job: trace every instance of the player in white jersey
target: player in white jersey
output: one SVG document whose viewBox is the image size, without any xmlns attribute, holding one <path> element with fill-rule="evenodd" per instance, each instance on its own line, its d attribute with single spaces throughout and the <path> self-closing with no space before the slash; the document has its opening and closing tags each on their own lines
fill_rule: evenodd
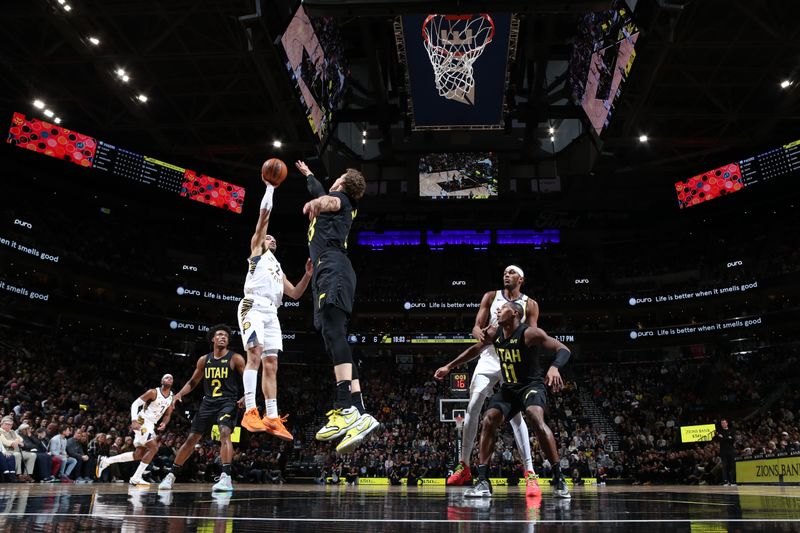
<svg viewBox="0 0 800 533">
<path fill-rule="evenodd" d="M 160 387 L 148 390 L 133 402 L 131 406 L 131 428 L 135 434 L 134 441 L 135 451 L 109 457 L 101 456 L 97 462 L 96 475 L 99 480 L 104 469 L 110 465 L 116 463 L 140 460 L 139 466 L 129 481 L 131 485 L 150 485 L 141 478 L 145 471 L 157 453 L 158 448 L 157 444 L 156 425 L 164 417 L 157 429 L 160 433 L 165 429 L 171 417 L 173 409 L 173 394 L 171 390 L 173 383 L 173 375 L 166 374 L 162 377 Z"/>
<path fill-rule="evenodd" d="M 471 483 L 472 477 L 469 464 L 474 445 L 480 419 L 480 412 L 486 398 L 491 395 L 495 386 L 501 378 L 501 365 L 493 345 L 489 344 L 480 352 L 479 361 L 473 373 L 470 388 L 470 398 L 464 419 L 462 450 L 460 461 L 454 472 L 447 480 L 447 485 L 465 485 Z M 509 265 L 503 272 L 503 289 L 488 292 L 483 296 L 472 333 L 477 340 L 483 341 L 487 326 L 497 326 L 497 310 L 507 302 L 512 301 L 520 304 L 524 311 L 522 322 L 536 328 L 539 314 L 539 307 L 535 300 L 520 292 L 524 279 L 524 272 L 519 266 Z M 509 420 L 514 433 L 516 443 L 525 468 L 526 491 L 529 496 L 541 493 L 533 469 L 528 428 L 521 414 L 517 414 Z M 463 352 L 454 360 L 437 370 L 434 377 L 441 380 L 454 368 L 469 361 L 473 356 L 466 357 L 467 352 Z"/>
<path fill-rule="evenodd" d="M 266 431 L 284 440 L 293 440 L 293 436 L 284 425 L 285 417 L 280 417 L 277 405 L 277 354 L 283 350 L 282 333 L 276 312 L 285 295 L 297 300 L 301 297 L 311 279 L 312 267 L 310 259 L 306 261 L 304 277 L 295 285 L 288 281 L 274 255 L 277 245 L 275 238 L 266 233 L 272 207 L 273 185 L 267 184 L 255 230 L 250 243 L 251 252 L 248 261 L 248 271 L 244 285 L 244 296 L 238 307 L 238 320 L 244 346 L 247 352 L 247 361 L 243 376 L 245 409 L 242 426 L 252 432 Z M 256 389 L 259 365 L 262 367 L 262 389 L 265 399 L 265 416 L 261 419 L 256 404 Z"/>
</svg>

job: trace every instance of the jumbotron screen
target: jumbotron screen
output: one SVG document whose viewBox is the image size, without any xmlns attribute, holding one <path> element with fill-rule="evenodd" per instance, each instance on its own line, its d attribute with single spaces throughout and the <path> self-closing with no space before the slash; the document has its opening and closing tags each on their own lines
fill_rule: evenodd
<svg viewBox="0 0 800 533">
<path fill-rule="evenodd" d="M 632 12 L 624 0 L 614 0 L 611 10 L 587 13 L 581 19 L 569 66 L 569 78 L 574 97 L 579 101 L 595 131 L 599 134 L 609 125 L 615 102 L 620 96 L 623 84 L 627 79 L 636 56 L 635 45 L 639 36 L 639 30 L 632 18 Z"/>
<path fill-rule="evenodd" d="M 143 155 L 42 120 L 27 117 L 18 111 L 13 115 L 7 143 L 86 167 L 105 171 L 147 185 L 151 185 L 193 200 L 237 213 L 241 213 L 245 195 L 243 187 Z"/>
<path fill-rule="evenodd" d="M 348 72 L 347 64 L 337 23 L 332 18 L 322 17 L 308 17 L 301 4 L 281 38 L 281 42 L 286 58 L 286 66 L 297 91 L 311 129 L 320 139 L 324 140 L 332 127 L 333 113 L 340 106 L 346 87 Z"/>
<path fill-rule="evenodd" d="M 470 152 L 468 153 L 432 153 L 421 156 L 419 162 L 419 187 L 420 197 L 439 199 L 484 199 L 497 196 L 497 159 L 496 154 L 489 152 L 478 153 Z"/>
<path fill-rule="evenodd" d="M 689 207 L 723 196 L 737 192 L 749 186 L 764 182 L 800 171 L 800 139 L 782 146 L 774 148 L 760 154 L 746 158 L 737 162 L 733 162 L 675 183 L 678 204 L 681 209 Z"/>
</svg>

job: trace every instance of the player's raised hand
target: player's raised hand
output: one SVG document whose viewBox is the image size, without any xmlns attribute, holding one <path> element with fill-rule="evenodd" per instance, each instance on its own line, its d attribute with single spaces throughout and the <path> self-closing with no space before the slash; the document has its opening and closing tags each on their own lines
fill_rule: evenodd
<svg viewBox="0 0 800 533">
<path fill-rule="evenodd" d="M 436 370 L 434 374 L 434 378 L 439 381 L 441 381 L 449 374 L 450 370 L 449 366 L 445 365 Z"/>
<path fill-rule="evenodd" d="M 309 257 L 305 265 L 305 272 L 308 276 L 309 275 L 313 274 L 313 263 Z"/>
<path fill-rule="evenodd" d="M 548 371 L 545 378 L 545 382 L 546 386 L 551 387 L 553 392 L 558 392 L 562 390 L 564 386 L 564 382 L 557 367 L 551 366 Z"/>
<path fill-rule="evenodd" d="M 305 176 L 312 174 L 312 173 L 306 164 L 302 161 L 296 161 L 295 165 L 298 170 Z"/>
</svg>

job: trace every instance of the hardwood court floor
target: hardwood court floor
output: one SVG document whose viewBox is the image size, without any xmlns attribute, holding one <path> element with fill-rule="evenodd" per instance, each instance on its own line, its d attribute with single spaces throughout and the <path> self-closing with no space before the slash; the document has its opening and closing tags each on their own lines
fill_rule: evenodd
<svg viewBox="0 0 800 533">
<path fill-rule="evenodd" d="M 233 494 L 211 494 L 210 485 L 177 484 L 173 491 L 142 489 L 119 484 L 65 485 L 42 485 L 0 484 L 0 531 L 68 533 L 82 531 L 171 532 L 318 531 L 368 532 L 377 531 L 456 531 L 461 532 L 506 531 L 555 532 L 578 531 L 622 531 L 692 533 L 756 531 L 771 532 L 800 531 L 800 487 L 741 486 L 737 487 L 623 486 L 574 488 L 570 500 L 554 499 L 547 485 L 539 498 L 526 498 L 522 488 L 497 487 L 491 500 L 464 500 L 461 488 L 432 487 L 428 488 L 291 485 L 236 485 Z"/>
</svg>

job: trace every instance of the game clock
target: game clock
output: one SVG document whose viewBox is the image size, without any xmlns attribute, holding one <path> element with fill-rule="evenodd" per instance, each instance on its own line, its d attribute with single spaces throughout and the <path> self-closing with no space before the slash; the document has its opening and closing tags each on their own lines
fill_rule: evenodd
<svg viewBox="0 0 800 533">
<path fill-rule="evenodd" d="M 469 375 L 466 373 L 461 372 L 457 373 L 450 373 L 450 386 L 451 392 L 464 393 L 468 391 L 469 387 Z"/>
</svg>

